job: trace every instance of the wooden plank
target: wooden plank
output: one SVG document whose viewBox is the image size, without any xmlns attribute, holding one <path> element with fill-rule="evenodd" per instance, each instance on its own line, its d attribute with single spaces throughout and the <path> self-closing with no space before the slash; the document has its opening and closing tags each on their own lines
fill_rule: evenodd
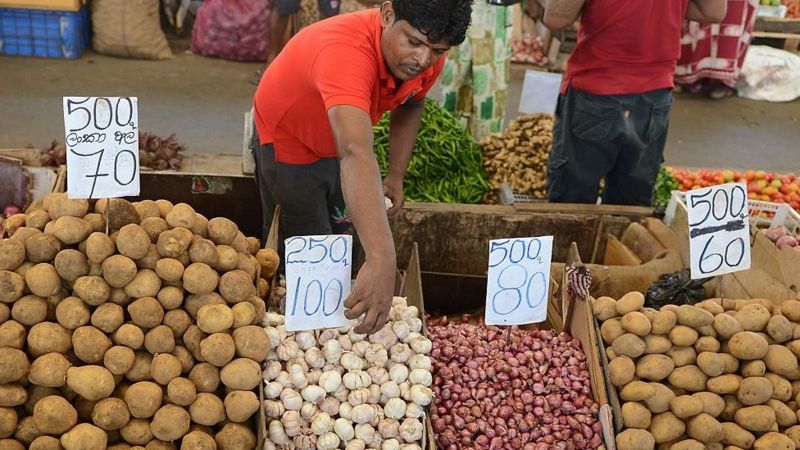
<svg viewBox="0 0 800 450">
<path fill-rule="evenodd" d="M 628 217 L 638 221 L 640 218 L 653 216 L 653 208 L 645 207 L 623 205 L 587 204 L 549 203 L 516 203 L 512 206 L 519 212 L 542 213 L 556 213 L 567 214 L 590 215 L 603 215 Z"/>
<path fill-rule="evenodd" d="M 41 158 L 41 154 L 38 149 L 30 148 L 26 148 L 24 149 L 0 149 L 0 156 L 5 156 L 21 160 L 23 165 L 27 166 L 38 167 L 42 166 Z"/>
<path fill-rule="evenodd" d="M 755 27 L 756 32 L 768 32 L 791 33 L 800 33 L 800 19 L 793 19 L 773 17 L 757 17 Z"/>
</svg>

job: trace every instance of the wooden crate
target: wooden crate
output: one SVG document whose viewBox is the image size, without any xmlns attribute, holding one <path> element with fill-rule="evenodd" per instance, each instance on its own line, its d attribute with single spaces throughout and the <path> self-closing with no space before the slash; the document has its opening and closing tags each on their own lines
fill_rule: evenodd
<svg viewBox="0 0 800 450">
<path fill-rule="evenodd" d="M 45 10 L 67 11 L 76 12 L 87 2 L 84 0 L 0 0 L 0 8 L 40 9 Z"/>
</svg>

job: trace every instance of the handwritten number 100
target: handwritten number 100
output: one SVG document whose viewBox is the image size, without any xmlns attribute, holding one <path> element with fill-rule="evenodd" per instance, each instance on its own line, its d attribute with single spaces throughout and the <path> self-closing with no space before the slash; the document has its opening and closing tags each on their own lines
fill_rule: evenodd
<svg viewBox="0 0 800 450">
<path fill-rule="evenodd" d="M 319 280 L 312 280 L 306 286 L 303 301 L 303 313 L 307 316 L 311 316 L 317 314 L 321 308 L 324 316 L 328 317 L 335 313 L 340 307 L 342 303 L 343 291 L 343 286 L 340 280 L 333 279 L 329 281 L 323 291 L 322 284 Z M 296 285 L 292 309 L 292 315 L 296 315 L 300 293 L 301 278 L 298 278 Z M 316 305 L 313 310 L 309 308 L 309 294 L 312 293 L 313 287 L 316 287 L 317 295 L 311 297 L 311 302 L 313 306 L 315 297 L 316 297 Z M 328 310 L 327 306 L 330 304 L 329 299 L 333 299 L 334 303 L 333 308 Z M 329 298 L 329 293 L 334 295 Z"/>
</svg>

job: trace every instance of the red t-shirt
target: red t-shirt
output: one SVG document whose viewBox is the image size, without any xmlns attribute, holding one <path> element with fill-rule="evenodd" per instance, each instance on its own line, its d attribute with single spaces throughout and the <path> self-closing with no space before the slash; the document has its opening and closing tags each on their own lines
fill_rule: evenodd
<svg viewBox="0 0 800 450">
<path fill-rule="evenodd" d="M 617 95 L 641 93 L 663 88 L 672 88 L 675 65 L 680 55 L 681 30 L 689 0 L 586 0 L 581 17 L 577 45 L 569 59 L 561 90 L 565 92 L 570 84 L 577 89 L 598 95 Z"/>
<path fill-rule="evenodd" d="M 445 57 L 413 79 L 398 85 L 384 63 L 380 42 L 382 31 L 378 8 L 359 12 L 345 14 L 321 21 L 304 29 L 291 39 L 263 76 L 254 98 L 255 120 L 261 144 L 275 144 L 276 161 L 292 164 L 310 164 L 322 158 L 337 157 L 337 151 L 327 112 L 333 106 L 346 105 L 357 107 L 367 112 L 375 125 L 384 112 L 391 110 L 412 98 L 422 100 L 435 82 L 443 67 Z"/>
</svg>

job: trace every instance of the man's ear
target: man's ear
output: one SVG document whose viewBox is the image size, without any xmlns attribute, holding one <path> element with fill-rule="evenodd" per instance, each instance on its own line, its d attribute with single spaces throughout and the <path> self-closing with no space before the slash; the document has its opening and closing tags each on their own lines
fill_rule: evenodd
<svg viewBox="0 0 800 450">
<path fill-rule="evenodd" d="M 381 25 L 385 28 L 394 23 L 395 17 L 395 13 L 393 7 L 392 2 L 387 0 L 382 4 L 380 13 L 381 17 Z"/>
</svg>

